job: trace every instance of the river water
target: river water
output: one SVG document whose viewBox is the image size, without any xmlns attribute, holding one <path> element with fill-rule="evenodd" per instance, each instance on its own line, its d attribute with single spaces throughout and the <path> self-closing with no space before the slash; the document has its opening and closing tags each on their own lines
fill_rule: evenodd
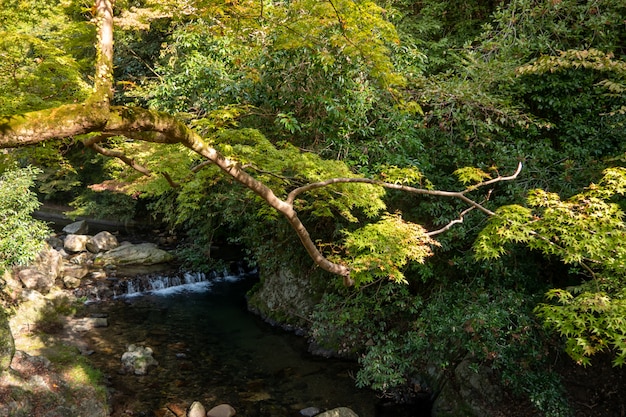
<svg viewBox="0 0 626 417">
<path fill-rule="evenodd" d="M 170 290 L 90 304 L 87 308 L 90 315 L 108 317 L 108 327 L 94 329 L 89 335 L 89 343 L 94 352 L 89 358 L 97 368 L 103 370 L 110 386 L 112 416 L 164 416 L 167 408 L 178 410 L 186 408 L 194 401 L 200 401 L 208 409 L 220 403 L 231 404 L 240 416 L 257 417 L 298 416 L 300 410 L 311 406 L 324 410 L 342 406 L 351 408 L 361 417 L 392 415 L 399 417 L 418 414 L 396 410 L 391 414 L 383 414 L 373 391 L 356 389 L 353 378 L 357 365 L 351 362 L 318 358 L 308 354 L 305 339 L 272 327 L 247 311 L 244 296 L 257 279 L 254 275 L 236 278 L 229 277 L 183 290 Z M 121 371 L 120 358 L 130 344 L 149 346 L 159 364 L 142 377 Z"/>
</svg>

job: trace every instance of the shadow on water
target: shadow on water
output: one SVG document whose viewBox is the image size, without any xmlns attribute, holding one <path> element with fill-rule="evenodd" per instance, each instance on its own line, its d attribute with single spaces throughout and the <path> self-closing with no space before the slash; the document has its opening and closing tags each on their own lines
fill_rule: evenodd
<svg viewBox="0 0 626 417">
<path fill-rule="evenodd" d="M 355 363 L 314 357 L 307 353 L 306 339 L 271 327 L 246 310 L 244 295 L 256 279 L 249 277 L 235 282 L 217 282 L 204 292 L 184 292 L 165 296 L 148 295 L 88 305 L 89 314 L 108 315 L 109 327 L 95 329 L 90 335 L 91 346 L 95 353 L 89 357 L 94 365 L 105 372 L 111 387 L 111 416 L 156 416 L 168 406 L 186 407 L 198 399 L 208 408 L 221 403 L 229 403 L 236 409 L 238 415 L 252 417 L 273 416 L 297 416 L 302 408 L 315 407 L 324 410 L 342 406 L 350 407 L 361 417 L 398 416 L 418 416 L 414 410 L 381 411 L 373 391 L 356 389 L 354 383 Z M 129 344 L 150 346 L 158 363 L 144 377 L 122 372 L 120 359 Z"/>
</svg>

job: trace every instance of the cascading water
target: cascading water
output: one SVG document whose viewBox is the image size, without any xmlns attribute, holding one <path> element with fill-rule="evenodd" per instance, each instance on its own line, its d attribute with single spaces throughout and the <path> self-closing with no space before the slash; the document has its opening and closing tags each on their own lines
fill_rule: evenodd
<svg viewBox="0 0 626 417">
<path fill-rule="evenodd" d="M 124 297 L 134 297 L 147 294 L 158 295 L 167 295 L 185 291 L 192 292 L 200 292 L 208 290 L 217 282 L 236 282 L 246 277 L 255 275 L 257 271 L 246 271 L 242 266 L 236 266 L 236 272 L 231 272 L 225 269 L 220 273 L 213 271 L 209 273 L 199 272 L 180 272 L 139 276 L 121 281 L 115 298 Z"/>
</svg>

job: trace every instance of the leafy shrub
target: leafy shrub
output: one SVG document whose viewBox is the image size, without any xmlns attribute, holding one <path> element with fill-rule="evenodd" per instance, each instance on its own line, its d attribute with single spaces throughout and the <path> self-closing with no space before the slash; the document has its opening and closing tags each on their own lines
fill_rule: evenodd
<svg viewBox="0 0 626 417">
<path fill-rule="evenodd" d="M 32 189 L 36 175 L 41 171 L 32 167 L 18 169 L 14 168 L 6 171 L 0 175 L 0 225 L 0 270 L 16 265 L 23 265 L 34 259 L 43 247 L 44 239 L 49 235 L 49 230 L 43 222 L 34 219 L 30 216 L 40 205 Z"/>
</svg>

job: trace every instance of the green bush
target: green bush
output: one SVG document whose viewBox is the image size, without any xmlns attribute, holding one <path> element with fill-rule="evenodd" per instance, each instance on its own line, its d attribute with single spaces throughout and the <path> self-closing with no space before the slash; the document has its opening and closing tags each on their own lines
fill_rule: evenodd
<svg viewBox="0 0 626 417">
<path fill-rule="evenodd" d="M 44 245 L 44 239 L 50 234 L 47 226 L 42 222 L 34 219 L 30 216 L 40 205 L 32 189 L 35 177 L 39 172 L 37 168 L 27 167 L 22 169 L 14 168 L 6 171 L 0 175 L 0 225 L 0 271 L 14 265 L 23 265 L 34 259 Z"/>
</svg>

